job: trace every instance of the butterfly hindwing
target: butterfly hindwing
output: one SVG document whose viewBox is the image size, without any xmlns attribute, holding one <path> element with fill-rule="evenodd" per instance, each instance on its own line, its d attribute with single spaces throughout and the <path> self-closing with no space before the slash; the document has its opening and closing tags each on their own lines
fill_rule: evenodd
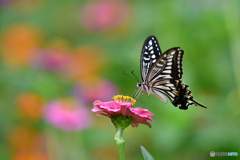
<svg viewBox="0 0 240 160">
<path fill-rule="evenodd" d="M 203 107 L 206 108 L 206 107 L 199 103 L 194 100 L 191 92 L 188 86 L 189 85 L 184 84 L 181 80 L 176 80 L 170 79 L 172 80 L 157 81 L 153 84 L 152 89 L 153 94 L 156 95 L 162 102 L 162 97 L 160 98 L 159 98 L 162 94 L 165 95 L 169 98 L 173 105 L 180 108 L 185 110 L 188 109 L 189 104 L 190 105 L 194 105 L 196 106 L 198 105 Z M 160 92 L 161 94 L 159 94 Z"/>
<path fill-rule="evenodd" d="M 174 106 L 178 106 L 181 109 L 186 109 L 184 110 L 188 109 L 189 104 L 190 105 L 194 105 L 196 106 L 198 105 L 202 107 L 206 108 L 205 106 L 199 103 L 194 100 L 191 92 L 188 85 L 187 85 L 183 82 L 180 80 L 171 80 L 171 83 L 174 84 L 176 90 L 176 94 L 172 102 L 172 103 Z"/>
<path fill-rule="evenodd" d="M 162 53 L 159 45 L 157 40 L 155 36 L 149 36 L 145 41 L 143 45 L 141 56 L 140 64 L 141 74 L 142 80 L 145 81 L 148 73 L 153 64 L 155 63 Z"/>
</svg>

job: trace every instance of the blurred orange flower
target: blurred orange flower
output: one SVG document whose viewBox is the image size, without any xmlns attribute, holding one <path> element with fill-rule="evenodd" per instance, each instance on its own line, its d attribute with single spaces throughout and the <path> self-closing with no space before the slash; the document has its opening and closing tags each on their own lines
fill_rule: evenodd
<svg viewBox="0 0 240 160">
<path fill-rule="evenodd" d="M 13 150 L 18 151 L 27 151 L 33 148 L 34 144 L 34 141 L 37 135 L 37 132 L 31 128 L 29 127 L 19 127 L 21 126 L 14 128 L 8 135 L 8 140 L 10 145 Z"/>
<path fill-rule="evenodd" d="M 92 46 L 84 46 L 82 47 L 77 48 L 72 52 L 74 53 L 71 58 L 71 62 L 68 67 L 68 70 L 66 74 L 72 78 L 77 81 L 90 82 L 96 80 L 99 76 L 104 67 L 104 63 L 105 61 L 103 53 L 99 48 L 96 48 Z"/>
<path fill-rule="evenodd" d="M 20 126 L 11 130 L 8 135 L 8 140 L 10 147 L 13 149 L 14 153 L 14 157 L 11 159 L 16 160 L 47 160 L 46 151 L 45 137 L 44 136 L 42 133 L 38 133 L 37 131 L 30 127 L 24 126 Z"/>
<path fill-rule="evenodd" d="M 48 159 L 47 155 L 43 154 L 44 153 L 32 152 L 28 152 L 26 153 L 19 153 L 15 155 L 12 159 L 13 160 L 48 160 Z"/>
<path fill-rule="evenodd" d="M 32 59 L 35 52 L 35 50 L 39 45 L 41 40 L 40 35 L 36 28 L 24 25 L 14 25 L 6 30 L 3 35 L 1 39 L 2 47 L 1 51 L 1 55 L 6 63 L 12 66 L 19 66 L 28 64 L 28 62 Z"/>
<path fill-rule="evenodd" d="M 116 147 L 110 144 L 106 145 L 102 144 L 101 147 L 100 147 L 96 149 L 91 152 L 92 157 L 94 157 L 94 159 L 100 159 L 109 160 L 118 159 L 115 157 L 118 157 L 118 153 Z"/>
<path fill-rule="evenodd" d="M 29 118 L 34 120 L 38 120 L 42 117 L 43 111 L 44 99 L 43 101 L 42 97 L 36 94 L 32 93 L 26 93 L 19 95 L 17 98 L 17 107 L 18 105 L 20 115 L 26 118 Z"/>
</svg>

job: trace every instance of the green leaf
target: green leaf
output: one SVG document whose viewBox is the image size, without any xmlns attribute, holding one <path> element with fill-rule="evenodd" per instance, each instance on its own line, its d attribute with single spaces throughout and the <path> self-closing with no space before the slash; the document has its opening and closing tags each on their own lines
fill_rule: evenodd
<svg viewBox="0 0 240 160">
<path fill-rule="evenodd" d="M 148 151 L 142 146 L 140 146 L 144 159 L 145 160 L 154 160 L 154 159 Z"/>
</svg>

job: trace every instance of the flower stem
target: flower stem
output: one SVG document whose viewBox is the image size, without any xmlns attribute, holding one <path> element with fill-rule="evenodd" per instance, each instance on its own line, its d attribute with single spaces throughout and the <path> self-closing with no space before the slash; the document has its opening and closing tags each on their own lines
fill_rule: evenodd
<svg viewBox="0 0 240 160">
<path fill-rule="evenodd" d="M 118 146 L 118 147 L 119 152 L 120 160 L 125 160 L 125 150 L 124 149 L 125 141 L 122 136 L 123 130 L 124 129 L 118 128 L 117 127 L 116 133 L 114 138 Z"/>
</svg>

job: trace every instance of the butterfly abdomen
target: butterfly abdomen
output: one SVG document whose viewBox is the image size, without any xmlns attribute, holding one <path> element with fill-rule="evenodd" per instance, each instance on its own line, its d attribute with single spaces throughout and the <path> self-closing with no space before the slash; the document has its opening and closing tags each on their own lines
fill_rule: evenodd
<svg viewBox="0 0 240 160">
<path fill-rule="evenodd" d="M 186 109 L 184 110 L 188 109 L 188 105 L 190 105 L 189 101 L 193 100 L 192 99 L 191 92 L 189 89 L 188 85 L 186 85 L 180 80 L 171 80 L 171 83 L 173 83 L 177 91 L 176 95 L 175 96 L 173 101 L 172 102 L 173 105 L 180 108 L 181 109 Z"/>
</svg>

